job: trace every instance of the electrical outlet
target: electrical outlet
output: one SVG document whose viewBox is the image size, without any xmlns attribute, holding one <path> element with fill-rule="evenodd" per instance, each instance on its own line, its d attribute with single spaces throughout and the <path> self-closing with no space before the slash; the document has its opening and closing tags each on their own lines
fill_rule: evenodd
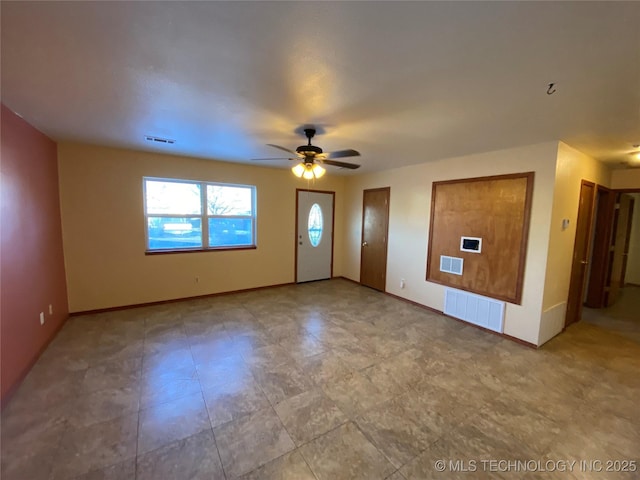
<svg viewBox="0 0 640 480">
<path fill-rule="evenodd" d="M 195 278 L 195 283 L 199 283 L 199 278 L 197 275 Z"/>
<path fill-rule="evenodd" d="M 49 315 L 52 315 L 53 313 L 53 308 L 52 304 L 49 304 Z"/>
<path fill-rule="evenodd" d="M 44 312 L 40 312 L 40 324 L 43 325 L 44 325 L 45 319 Z"/>
</svg>

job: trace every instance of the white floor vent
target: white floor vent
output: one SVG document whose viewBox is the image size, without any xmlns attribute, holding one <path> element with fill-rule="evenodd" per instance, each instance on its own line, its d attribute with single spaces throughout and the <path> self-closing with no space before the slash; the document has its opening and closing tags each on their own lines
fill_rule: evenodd
<svg viewBox="0 0 640 480">
<path fill-rule="evenodd" d="M 458 290 L 449 288 L 445 288 L 445 292 L 444 313 L 482 327 L 501 333 L 503 332 L 504 314 L 505 303 L 500 301 Z"/>
</svg>

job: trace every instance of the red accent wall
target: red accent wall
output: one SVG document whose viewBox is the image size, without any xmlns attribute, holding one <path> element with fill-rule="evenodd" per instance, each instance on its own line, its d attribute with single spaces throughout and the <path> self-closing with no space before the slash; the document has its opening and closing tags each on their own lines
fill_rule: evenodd
<svg viewBox="0 0 640 480">
<path fill-rule="evenodd" d="M 1 108 L 0 217 L 0 325 L 1 395 L 3 406 L 68 316 L 68 306 L 63 252 L 58 180 L 56 143 L 27 123 L 2 104 Z M 39 313 L 44 311 L 45 323 L 41 327 Z M 49 304 L 53 305 L 53 315 L 49 314 Z"/>
</svg>

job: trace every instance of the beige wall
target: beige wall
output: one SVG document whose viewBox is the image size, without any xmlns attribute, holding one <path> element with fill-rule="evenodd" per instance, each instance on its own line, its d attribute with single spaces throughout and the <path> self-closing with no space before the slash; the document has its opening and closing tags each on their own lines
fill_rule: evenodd
<svg viewBox="0 0 640 480">
<path fill-rule="evenodd" d="M 209 294 L 292 282 L 294 277 L 295 189 L 307 186 L 285 170 L 68 143 L 61 143 L 58 148 L 63 233 L 70 311 L 74 312 Z M 311 188 L 336 192 L 334 275 L 359 280 L 363 189 L 391 186 L 387 286 L 388 292 L 439 310 L 443 310 L 444 286 L 425 281 L 427 245 L 432 181 L 534 171 L 535 178 L 522 304 L 506 304 L 504 333 L 534 344 L 540 344 L 558 332 L 558 325 L 563 324 L 580 182 L 583 178 L 608 186 L 610 181 L 609 171 L 596 161 L 561 143 L 549 142 L 543 144 L 440 160 L 383 172 L 343 177 L 328 174 Z M 145 247 L 142 196 L 142 176 L 178 178 L 256 185 L 258 194 L 258 250 L 248 250 L 148 256 L 144 254 Z M 570 218 L 570 227 L 564 231 L 560 229 L 562 218 Z M 405 289 L 400 288 L 400 279 L 405 279 Z"/>
<path fill-rule="evenodd" d="M 534 189 L 530 232 L 526 263 L 522 305 L 506 304 L 505 333 L 537 345 L 541 313 L 556 167 L 557 142 L 551 142 L 532 146 L 453 158 L 375 173 L 347 178 L 345 196 L 344 276 L 359 281 L 360 244 L 363 189 L 391 186 L 389 235 L 386 290 L 391 293 L 439 310 L 443 310 L 444 286 L 425 281 L 427 245 L 432 182 L 453 179 L 535 171 Z M 405 289 L 400 288 L 401 278 L 406 280 Z"/>
<path fill-rule="evenodd" d="M 294 282 L 295 188 L 307 188 L 307 182 L 294 177 L 288 169 L 277 169 L 61 142 L 58 147 L 60 189 L 63 235 L 70 311 L 74 312 L 172 299 Z M 257 185 L 257 250 L 223 251 L 146 256 L 145 249 L 142 184 L 142 176 L 150 176 Z M 310 188 L 336 191 L 334 276 L 342 276 L 343 200 L 344 177 L 327 174 Z"/>
<path fill-rule="evenodd" d="M 640 285 L 640 193 L 632 194 L 634 201 L 634 208 L 629 247 L 629 252 L 627 260 L 627 267 L 625 275 L 625 283 L 632 283 L 636 285 Z"/>
<path fill-rule="evenodd" d="M 635 189 L 640 188 L 640 168 L 636 168 L 632 169 L 617 169 L 612 171 L 611 186 L 612 189 Z"/>
<path fill-rule="evenodd" d="M 603 186 L 609 187 L 611 183 L 611 171 L 601 163 L 560 141 L 558 147 L 551 227 L 544 285 L 543 312 L 540 334 L 540 344 L 544 343 L 561 331 L 564 326 L 567 299 L 568 295 L 573 251 L 574 246 L 581 181 L 584 179 Z M 562 219 L 569 219 L 568 229 L 562 229 Z"/>
</svg>

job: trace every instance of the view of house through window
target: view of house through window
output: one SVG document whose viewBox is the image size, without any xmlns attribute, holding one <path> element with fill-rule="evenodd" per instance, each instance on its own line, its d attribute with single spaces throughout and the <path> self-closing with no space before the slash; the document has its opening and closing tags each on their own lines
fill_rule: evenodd
<svg viewBox="0 0 640 480">
<path fill-rule="evenodd" d="M 256 245 L 255 236 L 256 215 L 255 208 L 255 186 L 220 184 L 172 179 L 144 178 L 144 191 L 147 243 L 147 251 L 170 251 L 190 249 L 236 248 Z"/>
</svg>

